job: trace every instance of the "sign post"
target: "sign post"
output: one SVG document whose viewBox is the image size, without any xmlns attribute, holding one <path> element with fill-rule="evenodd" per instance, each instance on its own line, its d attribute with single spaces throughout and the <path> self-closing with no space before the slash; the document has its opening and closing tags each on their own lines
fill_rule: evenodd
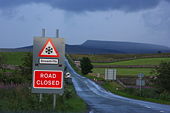
<svg viewBox="0 0 170 113">
<path fill-rule="evenodd" d="M 63 38 L 57 38 L 45 37 L 45 29 L 43 29 L 42 36 L 43 37 L 36 37 L 34 38 L 33 51 L 33 72 L 32 81 L 33 79 L 32 88 L 32 93 L 39 93 L 40 95 L 40 103 L 42 100 L 42 95 L 43 93 L 54 94 L 54 97 L 55 101 L 56 101 L 56 94 L 60 94 L 60 95 L 64 93 L 64 89 L 63 84 L 64 86 L 63 76 L 65 65 L 64 61 L 65 55 L 65 43 Z M 55 109 L 56 103 L 57 102 L 54 102 L 53 103 L 53 109 Z"/>
<path fill-rule="evenodd" d="M 140 73 L 136 76 L 138 76 L 138 79 L 136 81 L 136 86 L 137 84 L 140 88 L 140 97 L 142 94 L 142 86 L 146 85 L 145 84 L 145 80 L 143 80 L 144 74 L 142 73 Z"/>
</svg>

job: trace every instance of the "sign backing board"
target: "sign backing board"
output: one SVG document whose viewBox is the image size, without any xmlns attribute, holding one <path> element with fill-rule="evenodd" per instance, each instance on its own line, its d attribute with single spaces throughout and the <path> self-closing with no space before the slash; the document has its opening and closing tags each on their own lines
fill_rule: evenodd
<svg viewBox="0 0 170 113">
<path fill-rule="evenodd" d="M 64 71 L 65 66 L 64 62 L 65 54 L 65 46 L 64 39 L 62 38 L 56 38 L 40 37 L 36 37 L 34 38 L 33 47 L 33 81 L 35 78 L 34 79 L 35 72 L 41 71 L 46 72 L 48 72 L 50 69 L 51 73 L 53 71 L 58 71 L 63 73 Z M 64 92 L 63 85 L 63 77 L 62 75 L 62 79 L 61 83 L 62 87 L 60 88 L 51 88 L 47 87 L 45 88 L 39 87 L 35 87 L 33 82 L 32 87 L 32 93 L 45 93 L 62 94 Z M 51 80 L 53 80 L 52 78 Z M 55 80 L 57 80 L 56 78 Z M 57 82 L 56 84 L 58 84 Z"/>
</svg>

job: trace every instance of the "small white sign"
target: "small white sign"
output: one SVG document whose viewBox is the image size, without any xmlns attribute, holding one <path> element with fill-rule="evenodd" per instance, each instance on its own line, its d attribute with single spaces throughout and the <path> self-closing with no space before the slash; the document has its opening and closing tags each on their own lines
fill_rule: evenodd
<svg viewBox="0 0 170 113">
<path fill-rule="evenodd" d="M 59 62 L 59 60 L 57 59 L 39 59 L 40 64 L 58 64 Z"/>
</svg>

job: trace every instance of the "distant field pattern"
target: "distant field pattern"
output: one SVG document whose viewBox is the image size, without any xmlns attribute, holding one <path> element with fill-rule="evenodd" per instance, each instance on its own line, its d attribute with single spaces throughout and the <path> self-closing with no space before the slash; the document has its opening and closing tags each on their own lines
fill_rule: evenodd
<svg viewBox="0 0 170 113">
<path fill-rule="evenodd" d="M 142 59 L 138 59 L 125 61 L 124 61 L 109 63 L 93 63 L 93 65 L 159 65 L 161 62 L 166 61 L 170 61 L 170 58 L 146 58 Z"/>
<path fill-rule="evenodd" d="M 152 73 L 153 69 L 151 68 L 113 68 L 117 70 L 117 75 L 126 76 L 135 76 L 140 73 L 142 73 L 146 76 L 150 76 L 154 74 Z M 93 73 L 101 73 L 99 74 L 104 75 L 105 71 L 105 68 L 94 68 L 93 71 Z"/>
</svg>

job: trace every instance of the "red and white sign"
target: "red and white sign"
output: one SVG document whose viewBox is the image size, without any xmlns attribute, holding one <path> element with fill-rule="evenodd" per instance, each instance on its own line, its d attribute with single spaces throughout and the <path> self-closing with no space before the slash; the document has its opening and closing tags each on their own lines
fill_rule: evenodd
<svg viewBox="0 0 170 113">
<path fill-rule="evenodd" d="M 39 53 L 39 55 L 37 56 L 42 57 L 60 57 L 59 53 L 55 47 L 52 41 L 53 40 L 49 38 L 46 42 L 45 44 Z"/>
<path fill-rule="evenodd" d="M 63 73 L 62 71 L 46 70 L 36 70 L 34 71 L 33 80 L 33 87 L 35 88 L 39 88 L 54 89 L 62 89 L 63 85 Z"/>
</svg>

